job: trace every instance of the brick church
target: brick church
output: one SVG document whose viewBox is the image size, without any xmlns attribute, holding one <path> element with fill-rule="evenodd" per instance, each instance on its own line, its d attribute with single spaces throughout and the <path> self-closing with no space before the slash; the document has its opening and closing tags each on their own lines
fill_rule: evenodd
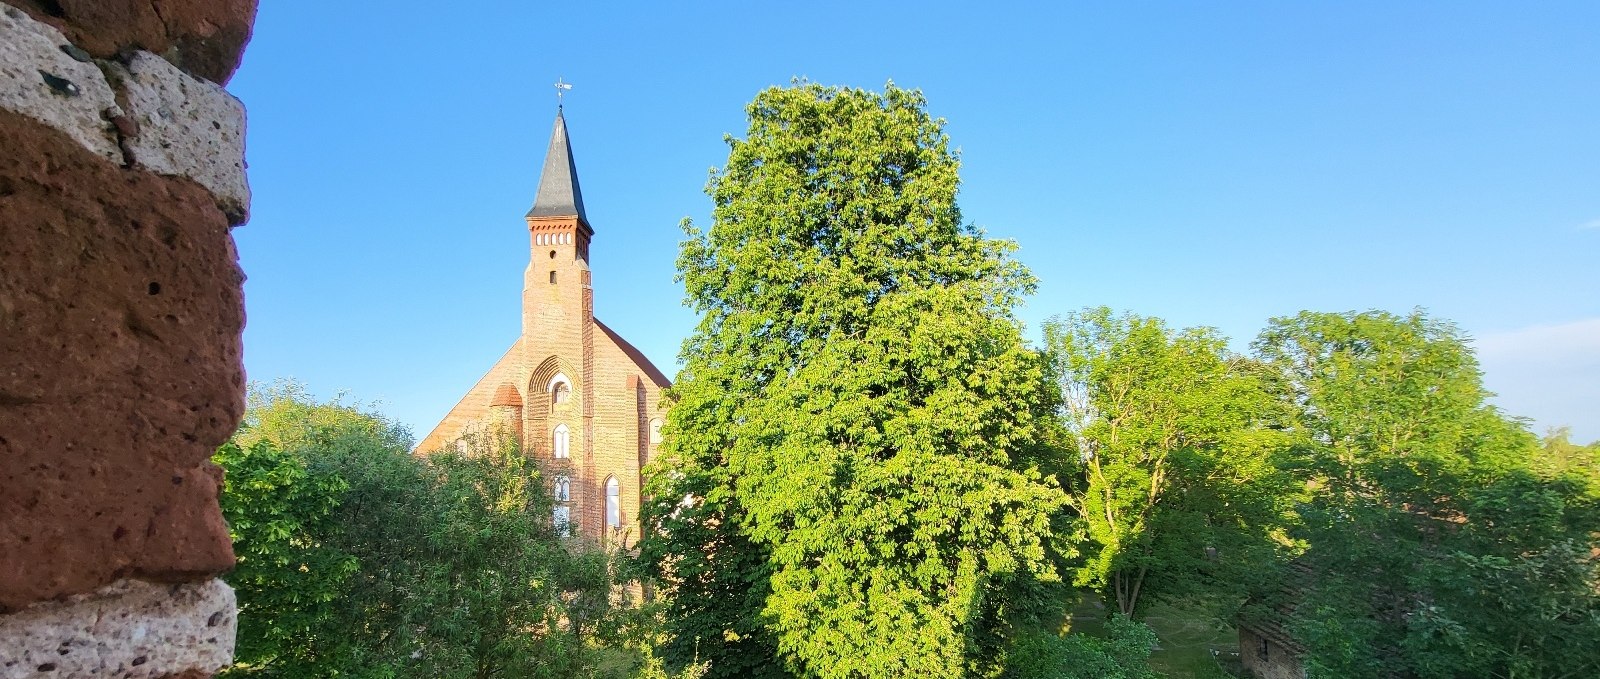
<svg viewBox="0 0 1600 679">
<path fill-rule="evenodd" d="M 669 385 L 667 378 L 639 351 L 594 317 L 589 257 L 594 231 L 587 219 L 564 118 L 559 108 L 535 199 L 525 218 L 531 245 L 530 261 L 524 275 L 521 335 L 418 446 L 423 453 L 451 445 L 466 434 L 502 427 L 521 439 L 525 453 L 538 459 L 551 481 L 556 521 L 573 534 L 632 545 L 640 536 L 641 469 L 657 452 L 663 415 L 662 390 Z"/>
</svg>

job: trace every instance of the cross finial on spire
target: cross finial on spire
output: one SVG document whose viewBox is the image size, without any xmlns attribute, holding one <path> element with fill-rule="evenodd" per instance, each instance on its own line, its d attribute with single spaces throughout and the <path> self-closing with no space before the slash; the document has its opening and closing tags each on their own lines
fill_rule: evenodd
<svg viewBox="0 0 1600 679">
<path fill-rule="evenodd" d="M 558 77 L 558 81 L 553 85 L 555 86 L 558 100 L 558 109 L 562 108 L 563 103 L 562 99 L 564 92 L 572 90 L 572 84 L 565 83 L 562 78 Z"/>
</svg>

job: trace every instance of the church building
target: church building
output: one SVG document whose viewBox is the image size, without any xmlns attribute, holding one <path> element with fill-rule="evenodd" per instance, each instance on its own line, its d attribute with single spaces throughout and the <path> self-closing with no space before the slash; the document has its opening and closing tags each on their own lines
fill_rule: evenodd
<svg viewBox="0 0 1600 679">
<path fill-rule="evenodd" d="M 631 545 L 640 537 L 641 470 L 657 453 L 663 415 L 662 390 L 669 385 L 667 378 L 638 350 L 594 317 L 590 267 L 591 242 L 595 233 L 587 218 L 564 118 L 559 108 L 533 206 L 525 216 L 531 247 L 522 295 L 522 329 L 520 337 L 417 447 L 425 453 L 452 445 L 465 434 L 505 428 L 521 439 L 523 453 L 538 460 L 550 479 L 557 523 L 574 535 Z"/>
</svg>

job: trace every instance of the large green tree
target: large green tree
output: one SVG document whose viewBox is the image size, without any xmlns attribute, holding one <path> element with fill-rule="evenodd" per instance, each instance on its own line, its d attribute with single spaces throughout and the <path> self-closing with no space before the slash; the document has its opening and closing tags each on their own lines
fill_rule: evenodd
<svg viewBox="0 0 1600 679">
<path fill-rule="evenodd" d="M 888 85 L 883 93 L 805 84 L 762 91 L 750 106 L 747 138 L 730 140 L 729 162 L 710 179 L 714 221 L 704 234 L 690 226 L 678 263 L 689 299 L 702 318 L 686 346 L 668 425 L 668 461 L 653 477 L 655 544 L 648 545 L 675 600 L 719 596 L 715 604 L 680 604 L 680 613 L 716 611 L 676 630 L 720 674 L 732 641 L 760 653 L 777 652 L 796 673 L 826 677 L 960 676 L 992 672 L 1008 588 L 1019 581 L 1054 577 L 1045 551 L 1052 518 L 1063 504 L 1061 491 L 1025 463 L 1054 402 L 1039 357 L 1024 346 L 1012 308 L 1033 285 L 1006 243 L 988 239 L 963 222 L 956 202 L 958 160 L 920 93 Z"/>
<path fill-rule="evenodd" d="M 1600 672 L 1600 584 L 1594 552 L 1599 524 L 1593 480 L 1551 457 L 1532 435 L 1487 404 L 1476 360 L 1458 329 L 1417 311 L 1404 317 L 1382 312 L 1305 314 L 1274 320 L 1254 345 L 1261 358 L 1275 368 L 1278 393 L 1299 414 L 1292 424 L 1296 466 L 1315 491 L 1300 512 L 1308 548 L 1301 562 L 1310 567 L 1290 627 L 1308 648 L 1307 670 L 1317 677 L 1588 677 Z"/>
<path fill-rule="evenodd" d="M 1114 313 L 1103 306 L 1053 319 L 1044 325 L 1047 348 L 1063 389 L 1063 417 L 1073 440 L 1078 471 L 1068 486 L 1088 539 L 1076 583 L 1094 587 L 1124 615 L 1134 615 L 1150 600 L 1203 594 L 1214 600 L 1230 600 L 1247 574 L 1274 558 L 1296 492 L 1292 479 L 1274 464 L 1286 441 L 1278 429 L 1285 411 L 1266 389 L 1258 364 L 1229 352 L 1224 338 L 1210 328 L 1171 330 L 1159 319 Z"/>
</svg>

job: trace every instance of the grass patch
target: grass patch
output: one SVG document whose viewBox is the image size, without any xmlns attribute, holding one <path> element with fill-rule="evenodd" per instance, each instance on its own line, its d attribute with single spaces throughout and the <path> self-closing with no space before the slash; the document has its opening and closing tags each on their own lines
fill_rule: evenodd
<svg viewBox="0 0 1600 679">
<path fill-rule="evenodd" d="M 1152 652 L 1150 667 L 1172 679 L 1233 679 L 1238 676 L 1237 651 L 1237 634 L 1232 626 L 1201 611 L 1159 604 L 1152 607 L 1142 621 L 1151 627 L 1160 639 L 1160 647 Z M 1082 592 L 1070 609 L 1062 631 L 1101 636 L 1109 611 L 1093 592 Z"/>
</svg>

